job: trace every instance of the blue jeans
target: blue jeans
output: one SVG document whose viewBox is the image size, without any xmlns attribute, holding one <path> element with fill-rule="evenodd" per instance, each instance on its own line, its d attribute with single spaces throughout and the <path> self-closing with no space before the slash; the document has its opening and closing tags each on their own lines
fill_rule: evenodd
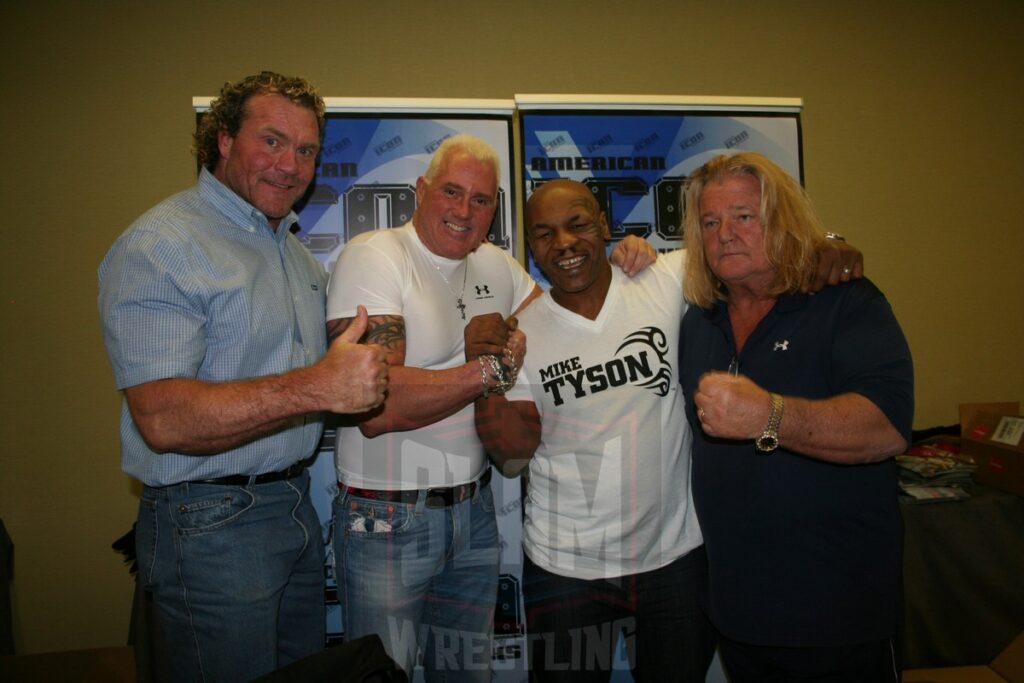
<svg viewBox="0 0 1024 683">
<path fill-rule="evenodd" d="M 552 574 L 524 557 L 524 594 L 527 617 L 528 651 L 531 682 L 606 683 L 611 677 L 617 643 L 620 635 L 624 638 L 633 678 L 638 683 L 669 681 L 703 683 L 715 649 L 715 634 L 699 605 L 700 590 L 706 573 L 706 557 L 702 545 L 662 568 L 612 579 L 588 580 Z"/>
<path fill-rule="evenodd" d="M 168 660 L 165 664 L 174 681 L 247 681 L 323 649 L 325 637 L 324 579 L 324 550 L 317 516 L 309 498 L 309 477 L 306 473 L 291 480 L 246 486 L 233 486 L 187 483 L 158 488 L 145 486 L 141 497 L 136 539 L 140 578 L 156 605 Z"/>
<path fill-rule="evenodd" d="M 420 650 L 427 681 L 490 681 L 494 611 L 497 595 L 499 564 L 499 543 L 491 488 L 486 485 L 469 499 L 446 508 L 427 508 L 424 491 L 415 504 L 388 502 L 339 493 L 334 502 L 336 568 L 346 639 L 379 633 L 388 653 L 411 676 Z"/>
</svg>

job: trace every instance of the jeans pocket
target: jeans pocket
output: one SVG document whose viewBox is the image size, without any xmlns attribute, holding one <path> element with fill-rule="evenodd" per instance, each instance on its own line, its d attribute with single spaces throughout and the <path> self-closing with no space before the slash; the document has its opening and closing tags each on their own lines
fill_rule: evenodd
<svg viewBox="0 0 1024 683">
<path fill-rule="evenodd" d="M 343 525 L 343 529 L 346 534 L 357 534 L 363 537 L 389 537 L 401 532 L 410 525 L 414 512 L 414 506 L 399 502 L 385 501 L 353 496 L 347 493 L 342 497 L 340 508 L 343 513 L 342 518 L 335 522 Z"/>
<path fill-rule="evenodd" d="M 178 532 L 184 535 L 198 534 L 217 530 L 237 520 L 249 509 L 253 506 L 255 499 L 252 493 L 242 488 L 229 488 L 223 490 L 192 496 L 175 502 L 172 510 L 173 520 Z"/>
</svg>

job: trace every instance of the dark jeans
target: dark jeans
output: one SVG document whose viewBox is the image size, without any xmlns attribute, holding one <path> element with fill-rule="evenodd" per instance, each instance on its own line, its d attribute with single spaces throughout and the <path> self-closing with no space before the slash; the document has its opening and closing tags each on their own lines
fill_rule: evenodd
<svg viewBox="0 0 1024 683">
<path fill-rule="evenodd" d="M 889 639 L 849 645 L 822 647 L 783 647 L 761 646 L 737 642 L 720 635 L 718 642 L 720 656 L 731 683 L 783 683 L 809 681 L 816 683 L 890 683 L 900 680 L 900 668 L 896 649 Z"/>
<path fill-rule="evenodd" d="M 619 635 L 624 637 L 634 679 L 637 683 L 672 681 L 703 683 L 715 649 L 713 632 L 698 603 L 698 588 L 706 569 L 706 556 L 702 546 L 664 567 L 653 571 L 606 580 L 583 580 L 556 575 L 538 567 L 526 557 L 524 569 L 530 675 L 532 682 L 605 682 L 609 680 Z"/>
</svg>

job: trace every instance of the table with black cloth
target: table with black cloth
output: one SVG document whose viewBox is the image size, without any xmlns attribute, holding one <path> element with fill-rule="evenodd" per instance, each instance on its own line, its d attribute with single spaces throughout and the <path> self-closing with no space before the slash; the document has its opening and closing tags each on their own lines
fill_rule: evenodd
<svg viewBox="0 0 1024 683">
<path fill-rule="evenodd" d="M 988 664 L 1024 627 L 1024 498 L 979 485 L 970 488 L 971 498 L 963 501 L 926 504 L 901 504 L 905 530 L 904 560 L 905 610 L 904 668 L 915 668 Z"/>
</svg>

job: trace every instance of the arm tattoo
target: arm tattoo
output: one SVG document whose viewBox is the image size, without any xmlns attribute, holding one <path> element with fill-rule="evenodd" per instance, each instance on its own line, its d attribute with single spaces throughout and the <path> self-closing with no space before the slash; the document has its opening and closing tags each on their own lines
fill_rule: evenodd
<svg viewBox="0 0 1024 683">
<path fill-rule="evenodd" d="M 393 352 L 399 350 L 404 350 L 404 346 L 406 337 L 404 320 L 403 316 L 372 316 L 366 334 L 366 341 L 380 346 L 387 352 Z"/>
<path fill-rule="evenodd" d="M 405 350 L 405 326 L 403 317 L 382 315 L 369 317 L 367 330 L 360 339 L 360 343 L 373 344 L 379 345 L 388 356 L 390 363 L 402 364 L 404 358 Z M 328 321 L 327 326 L 328 343 L 332 343 L 339 336 L 350 326 L 355 318 L 342 318 Z"/>
</svg>

